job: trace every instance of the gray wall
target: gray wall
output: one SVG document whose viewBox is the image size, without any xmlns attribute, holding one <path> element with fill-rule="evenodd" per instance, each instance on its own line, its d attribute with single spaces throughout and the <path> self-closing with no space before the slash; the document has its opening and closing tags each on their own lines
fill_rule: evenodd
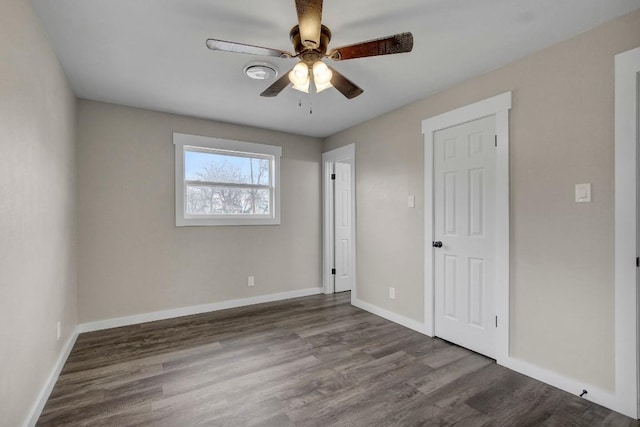
<svg viewBox="0 0 640 427">
<path fill-rule="evenodd" d="M 1 0 L 0 5 L 0 359 L 0 426 L 16 426 L 22 424 L 77 322 L 76 298 L 75 197 L 75 98 L 68 87 L 66 79 L 29 2 L 22 0 Z M 62 338 L 56 342 L 56 321 L 62 321 Z"/>
<path fill-rule="evenodd" d="M 321 286 L 321 140 L 307 137 L 208 121 L 84 100 L 79 100 L 78 107 L 79 313 L 82 322 Z M 282 146 L 281 173 L 281 226 L 265 226 L 175 227 L 173 132 L 186 133 Z M 256 286 L 249 289 L 246 281 L 249 275 L 255 276 Z"/>
<path fill-rule="evenodd" d="M 419 321 L 423 320 L 423 177 L 421 120 L 509 90 L 515 95 L 511 117 L 511 351 L 513 356 L 577 379 L 611 390 L 614 384 L 614 311 L 613 242 L 614 220 L 613 202 L 614 180 L 614 55 L 640 45 L 640 12 L 635 12 L 497 70 L 335 135 L 325 140 L 324 151 L 356 142 L 357 204 L 358 297 L 364 301 Z M 593 183 L 593 204 L 574 204 L 574 183 Z M 407 209 L 406 203 L 407 194 L 417 195 L 417 209 Z M 396 300 L 388 300 L 388 286 L 396 286 Z"/>
</svg>

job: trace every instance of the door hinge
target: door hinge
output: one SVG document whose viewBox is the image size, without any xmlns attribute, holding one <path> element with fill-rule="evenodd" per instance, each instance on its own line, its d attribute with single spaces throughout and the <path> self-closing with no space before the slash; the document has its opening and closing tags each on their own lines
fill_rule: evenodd
<svg viewBox="0 0 640 427">
<path fill-rule="evenodd" d="M 331 179 L 334 180 L 336 179 L 336 174 L 334 173 L 332 174 L 331 175 Z"/>
<path fill-rule="evenodd" d="M 331 273 L 333 275 L 337 274 L 336 273 L 336 269 L 334 268 L 332 268 Z"/>
<path fill-rule="evenodd" d="M 640 259 L 638 256 L 636 259 L 636 267 L 640 267 Z"/>
<path fill-rule="evenodd" d="M 494 146 L 497 147 L 497 135 L 494 135 Z"/>
<path fill-rule="evenodd" d="M 495 326 L 497 329 L 498 325 L 498 316 L 495 316 Z"/>
</svg>

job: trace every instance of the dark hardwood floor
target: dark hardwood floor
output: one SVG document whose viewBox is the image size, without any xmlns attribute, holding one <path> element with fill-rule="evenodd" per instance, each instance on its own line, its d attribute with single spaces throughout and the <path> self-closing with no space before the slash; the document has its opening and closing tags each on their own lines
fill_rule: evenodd
<svg viewBox="0 0 640 427">
<path fill-rule="evenodd" d="M 349 293 L 332 296 L 321 295 L 142 324 L 80 335 L 38 422 L 42 426 L 186 426 L 201 425 L 224 426 L 417 426 L 639 426 L 635 421 L 575 396 L 496 365 L 494 361 L 438 339 L 432 339 L 351 306 Z"/>
</svg>

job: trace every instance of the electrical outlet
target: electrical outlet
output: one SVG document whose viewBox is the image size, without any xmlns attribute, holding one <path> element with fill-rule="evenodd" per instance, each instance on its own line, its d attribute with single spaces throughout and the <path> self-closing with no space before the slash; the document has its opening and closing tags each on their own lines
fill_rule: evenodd
<svg viewBox="0 0 640 427">
<path fill-rule="evenodd" d="M 393 287 L 389 287 L 389 298 L 391 299 L 395 299 L 395 288 Z"/>
<path fill-rule="evenodd" d="M 255 277 L 253 276 L 248 276 L 248 282 L 247 282 L 249 287 L 253 287 L 255 284 Z"/>
<path fill-rule="evenodd" d="M 56 324 L 56 340 L 59 340 L 61 337 L 61 321 L 58 321 Z"/>
</svg>

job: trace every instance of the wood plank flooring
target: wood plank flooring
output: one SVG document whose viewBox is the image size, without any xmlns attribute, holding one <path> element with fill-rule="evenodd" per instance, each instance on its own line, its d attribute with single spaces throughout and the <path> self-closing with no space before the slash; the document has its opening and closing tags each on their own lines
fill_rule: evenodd
<svg viewBox="0 0 640 427">
<path fill-rule="evenodd" d="M 38 426 L 331 426 L 599 426 L 640 426 L 636 421 L 499 366 L 494 361 L 439 339 L 432 339 L 351 306 L 349 293 L 328 296 L 321 295 L 179 318 L 83 334 L 79 336 L 38 422 Z"/>
</svg>

